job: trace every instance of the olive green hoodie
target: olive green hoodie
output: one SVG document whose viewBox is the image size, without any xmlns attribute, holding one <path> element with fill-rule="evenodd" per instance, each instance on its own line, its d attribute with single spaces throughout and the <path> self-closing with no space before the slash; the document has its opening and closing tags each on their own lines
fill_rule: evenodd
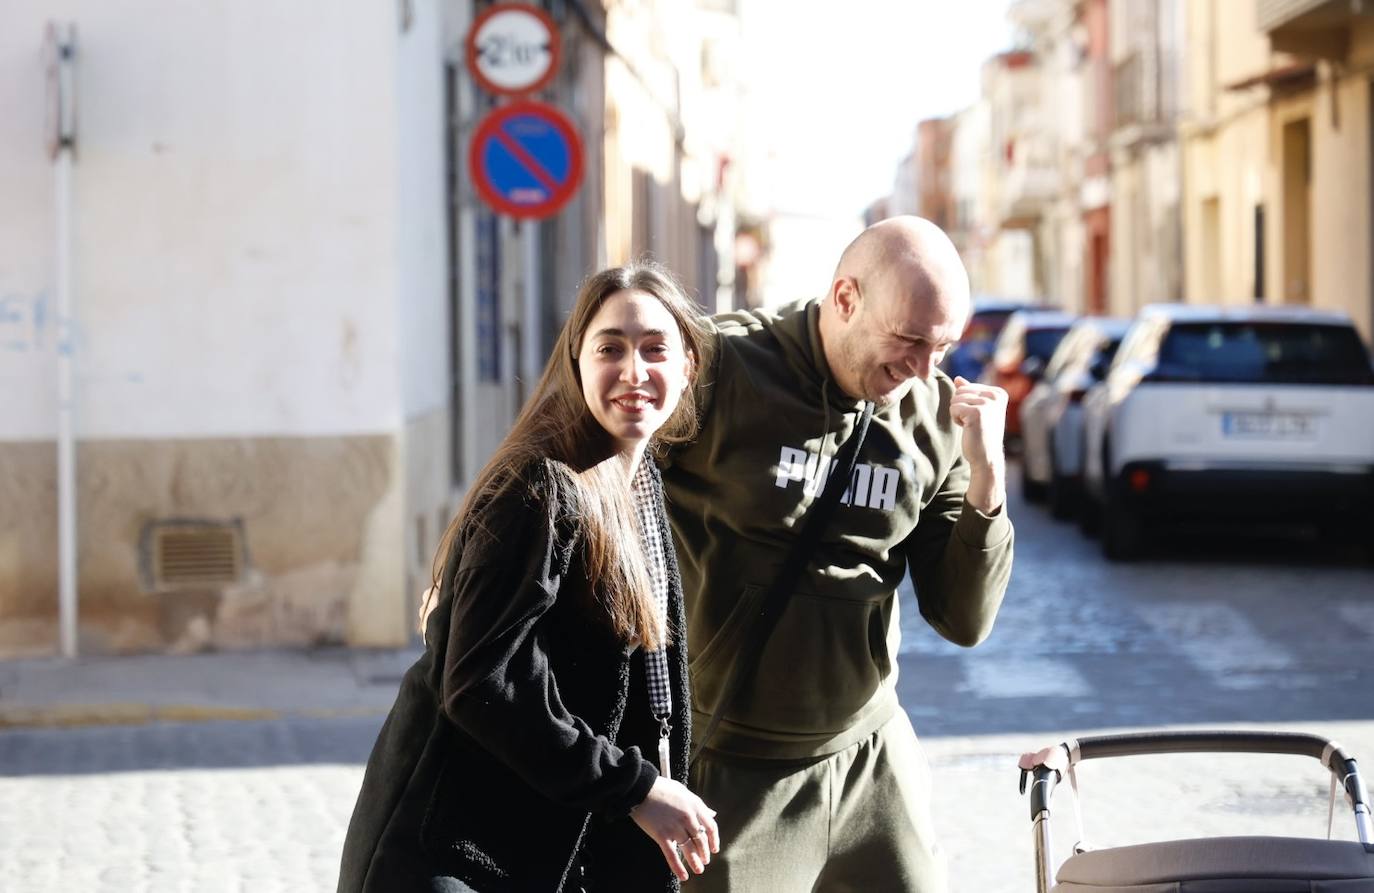
<svg viewBox="0 0 1374 893">
<path fill-rule="evenodd" d="M 723 753 L 766 759 L 805 759 L 834 753 L 871 734 L 898 709 L 895 691 L 899 630 L 896 590 L 909 567 L 924 618 L 949 641 L 972 647 L 988 635 L 1011 574 L 1013 531 L 1004 509 L 991 518 L 963 504 L 970 473 L 961 456 L 961 432 L 948 415 L 954 384 L 941 372 L 916 382 L 904 398 L 874 413 L 855 476 L 762 654 L 753 683 L 722 722 L 709 746 Z M 754 612 L 785 559 L 804 514 L 821 492 L 830 462 L 859 419 L 861 403 L 845 395 L 833 381 L 818 338 L 819 301 L 807 301 L 770 311 L 739 312 L 714 318 L 716 352 L 700 383 L 703 425 L 699 439 L 665 457 L 664 477 L 687 605 L 695 729 L 705 729 L 742 636 L 743 618 Z"/>
</svg>

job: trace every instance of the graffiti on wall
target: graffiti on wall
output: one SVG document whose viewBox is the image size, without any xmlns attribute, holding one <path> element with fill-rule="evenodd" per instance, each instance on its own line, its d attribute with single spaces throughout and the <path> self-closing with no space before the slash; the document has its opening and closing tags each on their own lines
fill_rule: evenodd
<svg viewBox="0 0 1374 893">
<path fill-rule="evenodd" d="M 54 331 L 47 293 L 40 292 L 32 295 L 13 293 L 0 293 L 0 351 L 11 353 L 41 352 L 51 349 L 59 343 Z"/>
</svg>

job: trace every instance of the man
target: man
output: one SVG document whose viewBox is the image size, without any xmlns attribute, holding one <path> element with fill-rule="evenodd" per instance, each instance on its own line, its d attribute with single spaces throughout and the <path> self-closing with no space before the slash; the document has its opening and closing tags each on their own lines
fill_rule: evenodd
<svg viewBox="0 0 1374 893">
<path fill-rule="evenodd" d="M 820 496 L 832 460 L 870 400 L 876 407 L 852 480 L 762 652 L 755 673 L 693 767 L 693 788 L 717 811 L 722 847 L 709 872 L 691 883 L 705 891 L 792 893 L 796 891 L 942 891 L 947 881 L 928 812 L 928 765 L 895 692 L 899 631 L 895 591 L 909 567 L 923 616 L 944 638 L 973 647 L 988 635 L 1011 572 L 1013 533 L 1005 512 L 1004 391 L 944 376 L 935 366 L 963 329 L 970 307 L 967 275 L 954 247 L 936 225 L 902 216 L 873 224 L 844 251 L 824 299 L 716 318 L 716 353 L 704 374 L 703 430 L 697 441 L 668 455 L 664 474 L 687 602 L 696 736 L 708 726 L 736 651 L 757 648 L 741 634 L 783 562 L 808 508 Z"/>
</svg>

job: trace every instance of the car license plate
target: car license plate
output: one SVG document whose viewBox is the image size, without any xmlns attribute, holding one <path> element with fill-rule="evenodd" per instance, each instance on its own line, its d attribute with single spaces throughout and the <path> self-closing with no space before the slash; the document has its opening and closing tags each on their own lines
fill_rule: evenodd
<svg viewBox="0 0 1374 893">
<path fill-rule="evenodd" d="M 1224 436 L 1234 438 L 1289 439 L 1306 439 L 1315 436 L 1315 423 L 1313 415 L 1293 413 L 1244 411 L 1223 412 L 1222 419 L 1222 431 Z"/>
</svg>

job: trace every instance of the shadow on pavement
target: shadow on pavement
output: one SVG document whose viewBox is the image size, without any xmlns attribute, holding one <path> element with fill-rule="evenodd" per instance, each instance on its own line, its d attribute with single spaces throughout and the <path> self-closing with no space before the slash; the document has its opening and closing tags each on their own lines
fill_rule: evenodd
<svg viewBox="0 0 1374 893">
<path fill-rule="evenodd" d="M 1366 568 L 1374 574 L 1374 532 L 1368 533 L 1368 544 L 1325 536 L 1306 525 L 1250 525 L 1189 522 L 1175 524 L 1154 535 L 1146 555 L 1140 562 L 1171 561 L 1203 564 L 1222 563 L 1242 563 L 1265 566 Z"/>
</svg>

